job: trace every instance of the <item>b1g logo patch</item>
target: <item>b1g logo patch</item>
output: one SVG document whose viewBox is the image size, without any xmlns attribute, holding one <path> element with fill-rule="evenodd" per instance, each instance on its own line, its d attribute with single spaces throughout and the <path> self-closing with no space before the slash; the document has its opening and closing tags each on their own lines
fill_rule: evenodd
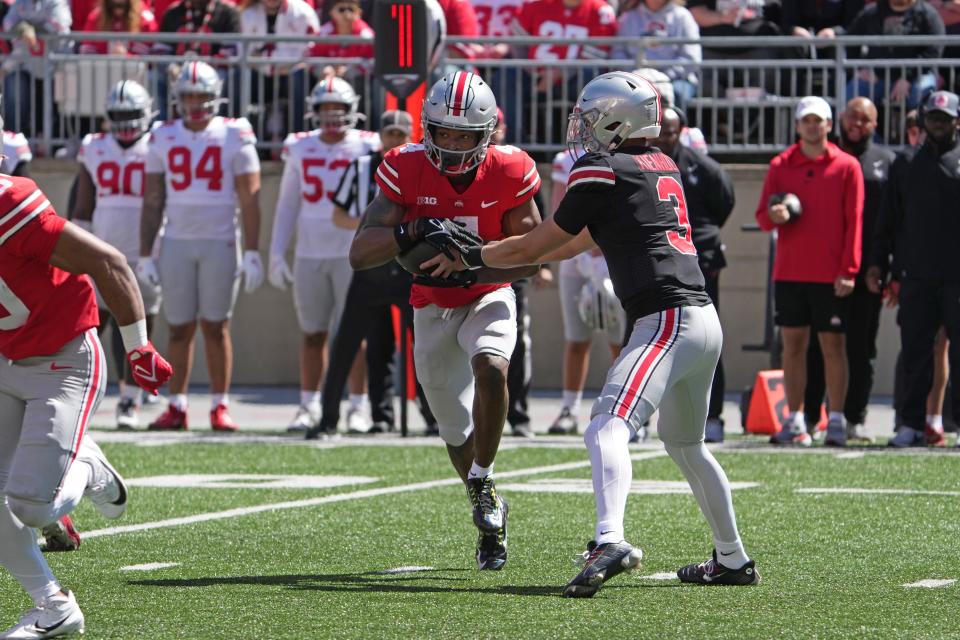
<svg viewBox="0 0 960 640">
<path fill-rule="evenodd" d="M 437 197 L 427 196 L 417 196 L 417 205 L 431 205 L 436 206 L 438 203 Z"/>
</svg>

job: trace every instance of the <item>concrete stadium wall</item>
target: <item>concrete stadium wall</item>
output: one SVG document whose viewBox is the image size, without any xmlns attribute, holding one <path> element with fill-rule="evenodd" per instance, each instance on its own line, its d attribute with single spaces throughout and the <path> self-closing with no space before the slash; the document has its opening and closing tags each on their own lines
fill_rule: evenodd
<svg viewBox="0 0 960 640">
<path fill-rule="evenodd" d="M 723 233 L 729 267 L 722 273 L 720 314 L 725 334 L 723 355 L 729 393 L 751 384 L 756 371 L 769 367 L 769 354 L 743 351 L 741 345 L 760 342 L 762 338 L 768 243 L 767 234 L 741 231 L 741 225 L 755 222 L 753 215 L 767 166 L 751 165 L 727 165 L 736 186 L 737 206 Z M 241 384 L 298 384 L 297 352 L 299 333 L 290 292 L 281 292 L 266 284 L 253 295 L 240 294 L 233 321 L 235 352 L 234 382 Z M 559 303 L 556 286 L 542 291 L 531 291 L 534 389 L 557 390 L 561 388 L 563 340 Z M 62 214 L 66 214 L 66 204 L 74 169 L 72 161 L 42 159 L 34 161 L 33 176 Z M 892 311 L 884 310 L 879 339 L 875 394 L 892 393 L 893 367 L 900 343 Z M 265 263 L 280 178 L 281 164 L 269 161 L 263 167 L 262 220 L 260 246 Z M 609 353 L 600 340 L 592 352 L 588 388 L 599 388 L 610 361 Z M 204 384 L 207 378 L 200 333 L 191 381 Z M 550 202 L 550 165 L 541 165 L 540 169 L 544 182 L 544 202 Z M 166 329 L 162 321 L 154 340 L 162 350 L 167 340 Z"/>
</svg>

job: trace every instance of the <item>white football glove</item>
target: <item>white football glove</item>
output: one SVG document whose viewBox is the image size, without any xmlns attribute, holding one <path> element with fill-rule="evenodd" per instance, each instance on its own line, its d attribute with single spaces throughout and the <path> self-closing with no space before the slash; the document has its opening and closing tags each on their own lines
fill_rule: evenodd
<svg viewBox="0 0 960 640">
<path fill-rule="evenodd" d="M 290 268 L 282 256 L 276 255 L 270 257 L 269 266 L 269 272 L 268 276 L 270 284 L 274 287 L 281 290 L 286 290 L 287 286 L 293 282 L 293 275 Z"/>
<path fill-rule="evenodd" d="M 152 288 L 156 288 L 160 286 L 160 278 L 158 270 L 154 261 L 151 257 L 146 257 L 140 256 L 137 261 L 135 271 L 136 276 L 141 283 Z"/>
<path fill-rule="evenodd" d="M 246 250 L 243 255 L 243 259 L 241 268 L 244 278 L 244 284 L 245 292 L 249 294 L 257 290 L 262 284 L 264 277 L 264 269 L 258 252 L 253 250 Z"/>
</svg>

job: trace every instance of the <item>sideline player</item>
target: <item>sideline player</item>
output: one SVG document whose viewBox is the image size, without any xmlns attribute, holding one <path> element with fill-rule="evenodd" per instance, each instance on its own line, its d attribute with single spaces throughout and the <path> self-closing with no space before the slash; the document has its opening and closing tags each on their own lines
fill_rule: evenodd
<svg viewBox="0 0 960 640">
<path fill-rule="evenodd" d="M 448 74 L 431 87 L 423 104 L 424 144 L 400 146 L 387 153 L 375 174 L 381 191 L 367 209 L 350 251 L 350 265 L 359 270 L 381 265 L 411 247 L 442 219 L 454 219 L 487 241 L 525 232 L 541 222 L 533 197 L 541 182 L 533 160 L 518 148 L 488 144 L 496 123 L 496 101 L 488 85 L 476 74 L 460 71 Z M 411 303 L 414 308 L 415 366 L 453 465 L 466 484 L 478 530 L 477 561 L 481 570 L 502 568 L 507 559 L 507 504 L 496 492 L 492 470 L 507 414 L 507 369 L 516 341 L 516 314 L 514 294 L 507 282 L 536 273 L 536 266 L 505 270 L 479 270 L 450 289 L 450 282 L 421 279 L 412 286 Z"/>
<path fill-rule="evenodd" d="M 78 163 L 77 188 L 72 220 L 123 253 L 129 265 L 135 268 L 140 248 L 140 220 L 142 207 L 145 161 L 151 124 L 156 115 L 152 99 L 147 90 L 135 81 L 120 80 L 111 90 L 106 99 L 105 117 L 108 133 L 88 134 L 83 140 L 77 157 Z M 129 368 L 124 366 L 118 326 L 114 322 L 114 354 L 119 356 L 117 373 L 120 380 L 120 398 L 116 410 L 117 428 L 129 429 L 139 426 L 138 414 L 143 393 L 133 382 Z M 161 299 L 159 287 L 140 281 L 140 291 L 145 309 L 148 335 L 152 332 L 154 319 L 159 310 Z M 101 320 L 100 336 L 110 324 L 110 316 L 102 300 L 98 298 Z"/>
<path fill-rule="evenodd" d="M 0 174 L 4 174 L 23 177 L 29 177 L 29 165 L 33 158 L 27 138 L 21 133 L 4 130 L 0 124 Z M 3 96 L 0 90 L 0 109 L 2 109 Z"/>
<path fill-rule="evenodd" d="M 174 87 L 180 118 L 163 124 L 151 133 L 148 147 L 137 276 L 151 286 L 164 285 L 164 312 L 170 329 L 169 356 L 175 370 L 170 385 L 170 407 L 150 425 L 149 429 L 174 430 L 187 428 L 187 390 L 192 362 L 193 341 L 198 319 L 203 334 L 212 398 L 210 425 L 216 431 L 234 431 L 238 428 L 227 411 L 233 356 L 229 325 L 239 286 L 239 273 L 243 274 L 246 293 L 253 293 L 263 281 L 263 267 L 257 250 L 260 220 L 260 165 L 255 146 L 255 136 L 246 118 L 231 119 L 218 116 L 222 83 L 216 71 L 207 63 L 192 61 L 184 65 Z M 244 253 L 240 264 L 236 210 L 239 203 L 242 216 Z M 165 219 L 164 232 L 156 264 L 151 256 L 157 234 Z"/>
<path fill-rule="evenodd" d="M 563 202 L 552 218 L 525 235 L 472 249 L 454 263 L 442 254 L 424 263 L 422 267 L 435 266 L 432 277 L 445 277 L 452 270 L 532 264 L 570 257 L 598 245 L 607 260 L 612 281 L 632 325 L 632 334 L 609 374 L 584 435 L 591 462 L 597 510 L 596 538 L 588 547 L 583 570 L 564 588 L 565 597 L 591 597 L 609 578 L 639 565 L 643 553 L 625 541 L 623 517 L 633 475 L 627 441 L 659 407 L 658 431 L 666 450 L 684 474 L 713 532 L 715 547 L 712 559 L 680 568 L 678 576 L 683 583 L 753 585 L 761 580 L 744 549 L 737 530 L 728 478 L 703 442 L 711 382 L 721 349 L 722 333 L 717 314 L 705 291 L 687 215 L 680 175 L 673 161 L 649 143 L 660 134 L 661 108 L 654 85 L 634 74 L 617 71 L 598 76 L 583 89 L 571 115 L 567 141 L 589 151 L 573 166 Z"/>
<path fill-rule="evenodd" d="M 287 431 L 307 431 L 317 426 L 320 420 L 321 400 L 320 386 L 327 363 L 327 339 L 340 320 L 353 273 L 347 257 L 354 232 L 336 227 L 333 221 L 333 196 L 345 170 L 353 160 L 379 150 L 382 144 L 377 133 L 357 130 L 359 97 L 347 81 L 330 75 L 316 85 L 307 101 L 312 113 L 308 115 L 318 129 L 289 135 L 284 144 L 284 167 L 273 228 L 269 264 L 269 278 L 272 285 L 283 290 L 292 281 L 298 321 L 302 334 L 299 357 L 301 387 L 299 408 Z M 370 426 L 361 413 L 365 406 L 365 352 L 362 348 L 355 359 L 350 379 L 351 406 L 348 415 L 348 429 L 366 432 Z M 294 267 L 292 273 L 284 256 L 295 230 L 297 235 Z"/>
<path fill-rule="evenodd" d="M 0 307 L 6 312 L 0 319 L 0 557 L 0 562 L 29 594 L 34 603 L 17 624 L 0 633 L 1 638 L 50 638 L 84 631 L 84 617 L 72 592 L 61 586 L 38 549 L 33 528 L 43 528 L 65 517 L 85 495 L 106 518 L 119 518 L 126 508 L 127 492 L 123 480 L 85 430 L 105 390 L 105 359 L 97 336 L 98 312 L 90 276 L 121 328 L 124 347 L 137 384 L 154 393 L 170 376 L 170 367 L 148 341 L 144 312 L 136 280 L 122 253 L 78 227 L 57 216 L 45 195 L 28 179 L 0 174 Z"/>
</svg>

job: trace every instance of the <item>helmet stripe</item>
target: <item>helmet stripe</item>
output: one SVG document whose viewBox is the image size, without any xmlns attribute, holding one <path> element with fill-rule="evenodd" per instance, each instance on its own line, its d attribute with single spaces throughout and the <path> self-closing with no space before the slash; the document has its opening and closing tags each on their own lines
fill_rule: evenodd
<svg viewBox="0 0 960 640">
<path fill-rule="evenodd" d="M 197 84 L 198 63 L 193 61 L 192 66 L 192 83 Z"/>
<path fill-rule="evenodd" d="M 457 116 L 462 116 L 465 109 L 465 100 L 464 95 L 467 93 L 465 88 L 468 84 L 470 74 L 465 72 L 457 72 L 454 81 L 454 89 L 450 103 L 453 109 L 452 115 Z"/>
<path fill-rule="evenodd" d="M 334 89 L 334 76 L 332 75 L 328 77 L 328 81 L 327 90 L 328 92 L 333 93 Z"/>
</svg>

